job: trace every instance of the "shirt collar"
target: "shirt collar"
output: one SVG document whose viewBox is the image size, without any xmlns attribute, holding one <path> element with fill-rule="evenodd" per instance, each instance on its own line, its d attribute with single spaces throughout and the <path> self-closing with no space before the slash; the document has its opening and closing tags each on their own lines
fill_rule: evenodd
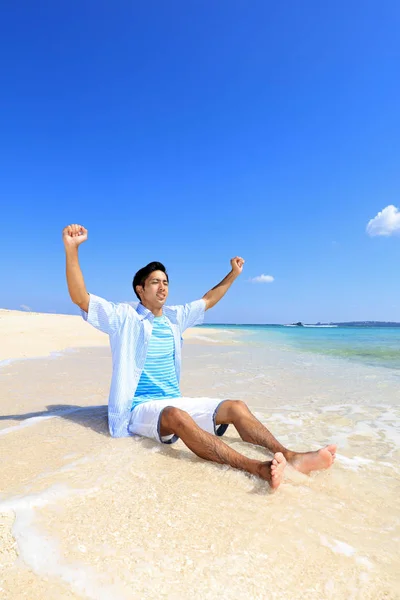
<svg viewBox="0 0 400 600">
<path fill-rule="evenodd" d="M 140 301 L 136 307 L 136 310 L 139 316 L 141 321 L 148 319 L 153 322 L 154 316 L 152 312 L 148 309 L 147 309 Z M 171 310 L 169 306 L 164 306 L 162 316 L 166 316 L 167 320 L 174 322 L 172 323 L 177 323 L 177 320 L 175 312 Z"/>
<path fill-rule="evenodd" d="M 152 312 L 148 309 L 141 303 L 139 301 L 139 303 L 136 308 L 136 310 L 139 316 L 140 316 L 140 320 L 143 320 L 147 318 L 151 320 L 153 320 L 154 316 Z"/>
</svg>

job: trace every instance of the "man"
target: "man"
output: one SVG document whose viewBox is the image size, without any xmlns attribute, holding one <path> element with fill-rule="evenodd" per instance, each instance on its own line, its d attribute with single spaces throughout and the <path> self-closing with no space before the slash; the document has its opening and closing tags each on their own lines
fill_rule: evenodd
<svg viewBox="0 0 400 600">
<path fill-rule="evenodd" d="M 81 309 L 83 318 L 95 327 L 109 335 L 113 361 L 113 370 L 108 408 L 109 431 L 113 437 L 136 435 L 152 438 L 162 443 L 173 443 L 179 438 L 199 457 L 245 471 L 266 480 L 274 490 L 280 485 L 287 461 L 298 471 L 305 473 L 330 467 L 335 457 L 336 446 L 331 445 L 314 452 L 299 453 L 286 449 L 274 437 L 252 414 L 245 403 L 239 400 L 221 400 L 209 398 L 182 398 L 179 387 L 181 358 L 181 336 L 186 329 L 202 322 L 205 310 L 212 308 L 224 295 L 243 269 L 244 260 L 238 256 L 231 260 L 231 270 L 226 277 L 199 300 L 182 306 L 164 306 L 168 296 L 169 279 L 164 266 L 160 263 L 151 263 L 137 272 L 133 281 L 133 289 L 139 300 L 137 308 L 124 304 L 114 304 L 87 292 L 78 259 L 78 246 L 88 239 L 87 229 L 77 224 L 71 224 L 62 231 L 66 254 L 66 274 L 70 297 Z M 274 455 L 273 460 L 264 462 L 247 458 L 225 444 L 221 439 L 229 424 L 233 424 L 244 441 L 264 447 Z"/>
</svg>

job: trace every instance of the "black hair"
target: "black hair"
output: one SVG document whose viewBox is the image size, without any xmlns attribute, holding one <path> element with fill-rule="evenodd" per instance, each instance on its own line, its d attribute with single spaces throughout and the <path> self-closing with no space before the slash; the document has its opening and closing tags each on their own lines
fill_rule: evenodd
<svg viewBox="0 0 400 600">
<path fill-rule="evenodd" d="M 144 267 L 139 270 L 135 275 L 132 282 L 133 290 L 140 301 L 140 297 L 136 290 L 136 286 L 140 285 L 140 286 L 144 287 L 145 281 L 150 274 L 155 271 L 162 271 L 166 276 L 168 282 L 169 282 L 168 275 L 165 267 L 162 263 L 154 261 L 150 263 Z"/>
</svg>

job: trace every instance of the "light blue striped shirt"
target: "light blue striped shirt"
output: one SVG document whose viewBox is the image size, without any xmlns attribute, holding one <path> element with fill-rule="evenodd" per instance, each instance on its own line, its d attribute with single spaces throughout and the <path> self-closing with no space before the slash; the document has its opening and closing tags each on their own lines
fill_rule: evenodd
<svg viewBox="0 0 400 600">
<path fill-rule="evenodd" d="M 158 399 L 177 398 L 181 396 L 174 363 L 174 340 L 172 331 L 165 316 L 154 317 L 152 334 L 149 342 L 147 355 L 144 367 L 136 391 L 132 409 L 138 404 L 142 402 L 154 399 Z"/>
<path fill-rule="evenodd" d="M 128 430 L 132 403 L 145 363 L 153 327 L 154 315 L 140 303 L 135 307 L 125 303 L 114 304 L 90 293 L 88 313 L 81 311 L 82 317 L 91 325 L 109 335 L 112 357 L 113 367 L 108 407 L 108 419 L 110 434 L 114 437 L 126 437 L 132 435 Z M 188 328 L 203 323 L 206 303 L 201 299 L 184 305 L 163 307 L 163 314 L 172 330 L 175 350 L 174 360 L 177 382 L 180 382 L 182 333 Z"/>
</svg>

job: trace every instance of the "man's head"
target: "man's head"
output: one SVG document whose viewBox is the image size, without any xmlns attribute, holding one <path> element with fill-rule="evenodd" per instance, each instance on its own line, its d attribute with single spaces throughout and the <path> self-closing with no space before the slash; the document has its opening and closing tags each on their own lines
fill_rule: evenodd
<svg viewBox="0 0 400 600">
<path fill-rule="evenodd" d="M 168 296 L 168 287 L 169 279 L 164 265 L 159 262 L 151 262 L 136 273 L 133 279 L 133 288 L 136 295 L 145 307 L 152 311 L 161 309 L 165 302 Z"/>
</svg>

